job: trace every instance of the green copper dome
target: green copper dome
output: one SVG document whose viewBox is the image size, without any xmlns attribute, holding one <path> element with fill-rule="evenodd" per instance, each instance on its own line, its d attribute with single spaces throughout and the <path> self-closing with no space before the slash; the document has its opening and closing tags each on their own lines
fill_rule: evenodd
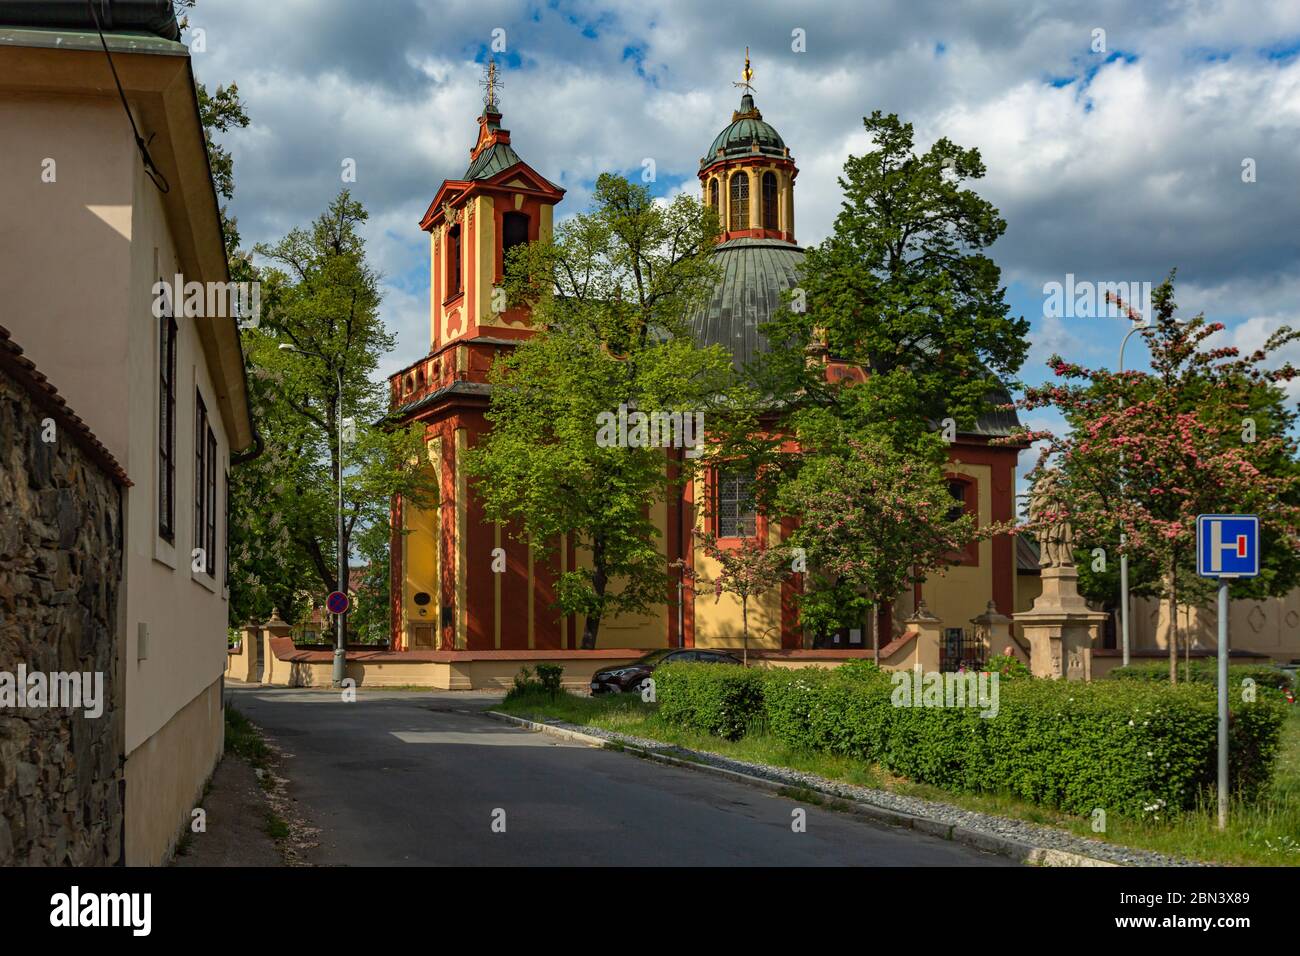
<svg viewBox="0 0 1300 956">
<path fill-rule="evenodd" d="M 755 154 L 753 145 L 757 144 L 759 154 L 787 158 L 788 152 L 782 137 L 771 125 L 762 120 L 761 113 L 755 108 L 752 95 L 746 93 L 742 98 L 740 110 L 733 114 L 733 122 L 722 130 L 714 140 L 707 155 L 701 159 L 701 168 L 720 160 Z"/>
</svg>

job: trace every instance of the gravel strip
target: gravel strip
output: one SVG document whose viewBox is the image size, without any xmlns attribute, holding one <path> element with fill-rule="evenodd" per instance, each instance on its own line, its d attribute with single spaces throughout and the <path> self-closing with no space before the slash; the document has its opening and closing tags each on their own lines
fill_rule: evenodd
<svg viewBox="0 0 1300 956">
<path fill-rule="evenodd" d="M 964 809 L 948 804 L 840 782 L 798 770 L 744 761 L 712 752 L 692 750 L 654 740 L 555 719 L 541 720 L 534 718 L 538 723 L 636 747 L 648 751 L 738 772 L 798 788 L 805 788 L 903 813 L 991 834 L 1047 850 L 1059 850 L 1127 866 L 1207 866 L 1211 864 L 1168 856 L 1160 853 L 1082 838 L 1066 831 L 1018 820 Z"/>
</svg>

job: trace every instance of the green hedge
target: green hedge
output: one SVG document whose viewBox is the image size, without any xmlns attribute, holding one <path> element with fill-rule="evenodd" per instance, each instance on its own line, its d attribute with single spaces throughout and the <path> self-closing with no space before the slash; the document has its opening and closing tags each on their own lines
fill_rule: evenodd
<svg viewBox="0 0 1300 956">
<path fill-rule="evenodd" d="M 763 673 L 758 670 L 719 664 L 670 664 L 655 669 L 653 675 L 659 717 L 664 721 L 732 740 L 741 738 L 755 720 L 761 719 L 763 711 Z"/>
<path fill-rule="evenodd" d="M 1003 792 L 1069 813 L 1086 814 L 1097 808 L 1128 817 L 1157 816 L 1166 810 L 1190 809 L 1215 782 L 1217 719 L 1214 689 L 1199 685 L 1174 687 L 1141 681 L 1082 683 L 1028 679 L 1000 682 L 998 715 L 985 719 L 976 708 L 894 707 L 891 677 L 809 669 L 764 671 L 762 698 L 768 731 L 791 746 L 845 755 L 878 764 L 891 772 L 957 792 Z M 1261 699 L 1256 704 L 1233 704 L 1231 786 L 1245 798 L 1254 799 L 1268 784 L 1285 710 L 1276 701 Z"/>
<path fill-rule="evenodd" d="M 1284 689 L 1289 685 L 1288 675 L 1279 669 L 1266 665 L 1229 664 L 1229 683 L 1238 684 L 1245 678 L 1251 678 L 1261 687 Z M 1115 669 L 1109 675 L 1112 679 L 1137 680 L 1169 683 L 1168 661 L 1144 661 Z M 1191 662 L 1188 672 L 1191 683 L 1217 685 L 1217 661 L 1199 659 Z M 1184 681 L 1184 663 L 1180 660 L 1178 664 L 1178 681 Z"/>
</svg>

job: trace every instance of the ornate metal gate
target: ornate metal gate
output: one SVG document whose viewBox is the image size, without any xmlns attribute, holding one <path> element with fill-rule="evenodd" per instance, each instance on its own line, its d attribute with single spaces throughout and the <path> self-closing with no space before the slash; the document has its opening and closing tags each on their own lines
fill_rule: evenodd
<svg viewBox="0 0 1300 956">
<path fill-rule="evenodd" d="M 968 630 L 961 628 L 945 628 L 940 646 L 940 670 L 944 672 L 955 672 L 964 668 L 968 670 L 982 670 L 985 663 L 984 657 L 985 653 L 984 642 Z"/>
</svg>

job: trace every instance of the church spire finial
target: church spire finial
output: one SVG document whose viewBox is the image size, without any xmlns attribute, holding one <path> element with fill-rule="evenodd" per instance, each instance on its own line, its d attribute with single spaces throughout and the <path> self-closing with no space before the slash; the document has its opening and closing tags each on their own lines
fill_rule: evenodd
<svg viewBox="0 0 1300 956">
<path fill-rule="evenodd" d="M 747 95 L 751 94 L 755 91 L 750 82 L 754 74 L 750 62 L 749 49 L 747 45 L 745 53 L 745 65 L 742 74 L 742 82 L 733 82 L 734 86 L 744 89 Z"/>
<path fill-rule="evenodd" d="M 484 73 L 483 77 L 480 81 L 480 86 L 484 91 L 484 112 L 500 113 L 500 109 L 498 95 L 499 91 L 504 85 L 499 76 L 494 58 L 489 58 Z"/>
</svg>

